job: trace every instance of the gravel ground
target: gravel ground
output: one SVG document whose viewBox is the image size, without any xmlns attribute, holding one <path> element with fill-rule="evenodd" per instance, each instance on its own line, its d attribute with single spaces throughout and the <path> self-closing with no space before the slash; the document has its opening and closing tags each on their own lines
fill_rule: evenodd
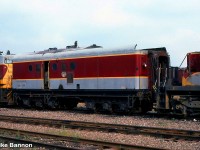
<svg viewBox="0 0 200 150">
<path fill-rule="evenodd" d="M 170 119 L 172 120 L 160 118 L 144 118 L 141 116 L 116 116 L 112 115 L 92 114 L 82 114 L 77 112 L 59 111 L 45 111 L 31 110 L 15 109 L 0 108 L 0 114 L 4 115 L 33 117 L 53 119 L 70 120 L 97 122 L 117 124 L 135 125 L 142 126 L 148 126 L 168 128 L 185 129 L 196 130 L 200 131 L 200 121 L 198 120 L 190 121 L 184 120 Z M 179 141 L 168 139 L 157 138 L 148 136 L 138 135 L 129 135 L 114 133 L 109 133 L 89 131 L 83 131 L 67 129 L 58 129 L 46 127 L 30 125 L 16 124 L 10 123 L 0 122 L 0 127 L 12 128 L 31 131 L 42 131 L 48 133 L 53 133 L 57 134 L 70 136 L 90 139 L 107 140 L 105 141 L 117 142 L 147 146 L 162 148 L 171 149 L 179 149 L 196 150 L 200 149 L 200 142 L 190 141 Z"/>
<path fill-rule="evenodd" d="M 62 111 L 48 111 L 21 109 L 16 109 L 0 108 L 0 114 L 5 115 L 17 116 L 26 117 L 46 118 L 50 119 L 71 120 L 77 121 L 98 122 L 102 123 L 121 124 L 128 125 L 149 126 L 156 127 L 171 128 L 180 129 L 195 130 L 199 130 L 200 132 L 200 120 L 195 119 L 194 121 L 188 120 L 190 121 L 183 119 L 181 120 L 172 118 L 171 120 L 162 118 L 150 118 L 139 116 L 118 116 L 114 115 L 94 114 L 95 113 L 88 114 L 76 112 Z"/>
</svg>

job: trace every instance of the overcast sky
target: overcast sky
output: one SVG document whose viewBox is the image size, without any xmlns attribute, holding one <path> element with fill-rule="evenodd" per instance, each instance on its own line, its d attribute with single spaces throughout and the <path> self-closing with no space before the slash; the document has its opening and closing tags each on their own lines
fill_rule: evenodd
<svg viewBox="0 0 200 150">
<path fill-rule="evenodd" d="M 171 65 L 175 66 L 179 66 L 187 52 L 192 51 L 200 51 L 200 0 L 0 0 L 0 50 L 5 51 L 9 49 L 13 53 L 20 53 L 44 50 L 50 47 L 64 48 L 67 45 L 72 45 L 77 40 L 80 47 L 88 46 L 92 44 L 96 44 L 104 47 L 114 47 L 130 45 L 134 46 L 137 43 L 137 49 L 159 47 L 166 47 L 171 57 Z"/>
</svg>

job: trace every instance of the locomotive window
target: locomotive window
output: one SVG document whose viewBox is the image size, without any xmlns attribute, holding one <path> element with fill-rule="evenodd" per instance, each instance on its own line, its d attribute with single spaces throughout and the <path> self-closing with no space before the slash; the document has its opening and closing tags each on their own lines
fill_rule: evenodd
<svg viewBox="0 0 200 150">
<path fill-rule="evenodd" d="M 32 65 L 28 65 L 30 66 L 28 68 L 31 73 L 32 70 Z"/>
<path fill-rule="evenodd" d="M 66 71 L 66 64 L 62 63 L 61 66 L 62 71 Z"/>
<path fill-rule="evenodd" d="M 52 68 L 54 71 L 57 70 L 57 64 L 55 62 L 52 66 Z"/>
<path fill-rule="evenodd" d="M 4 62 L 7 64 L 11 64 L 12 62 L 13 61 L 8 58 L 5 58 Z"/>
<path fill-rule="evenodd" d="M 40 72 L 41 68 L 40 64 L 36 64 L 36 72 Z"/>
<path fill-rule="evenodd" d="M 67 73 L 67 83 L 73 83 L 73 73 Z"/>
</svg>

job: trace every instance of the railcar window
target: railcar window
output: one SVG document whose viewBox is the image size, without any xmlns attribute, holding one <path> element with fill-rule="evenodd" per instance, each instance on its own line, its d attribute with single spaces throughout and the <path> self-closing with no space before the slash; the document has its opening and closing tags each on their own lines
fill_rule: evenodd
<svg viewBox="0 0 200 150">
<path fill-rule="evenodd" d="M 40 64 L 36 64 L 36 72 L 40 72 L 41 68 Z"/>
<path fill-rule="evenodd" d="M 73 73 L 67 73 L 67 83 L 73 83 Z"/>
<path fill-rule="evenodd" d="M 52 66 L 52 68 L 55 72 L 57 69 L 57 64 L 55 62 Z"/>
<path fill-rule="evenodd" d="M 61 66 L 62 71 L 66 71 L 66 64 L 62 63 Z"/>
<path fill-rule="evenodd" d="M 30 73 L 31 72 L 33 68 L 32 65 L 29 65 L 28 70 L 29 68 Z"/>
<path fill-rule="evenodd" d="M 75 70 L 76 66 L 75 62 L 71 62 L 70 64 L 70 68 L 71 70 Z"/>
</svg>

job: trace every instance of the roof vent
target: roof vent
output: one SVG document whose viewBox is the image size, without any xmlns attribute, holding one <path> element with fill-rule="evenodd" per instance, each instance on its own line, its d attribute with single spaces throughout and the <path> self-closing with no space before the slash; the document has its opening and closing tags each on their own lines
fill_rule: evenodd
<svg viewBox="0 0 200 150">
<path fill-rule="evenodd" d="M 55 47 L 53 48 L 49 48 L 49 50 L 57 50 L 57 48 Z"/>
<path fill-rule="evenodd" d="M 66 49 L 73 48 L 77 48 L 78 46 L 77 40 L 76 42 L 75 40 L 74 45 L 68 46 L 66 46 Z"/>
<path fill-rule="evenodd" d="M 10 50 L 7 50 L 6 54 L 9 55 L 10 55 Z"/>
<path fill-rule="evenodd" d="M 95 44 L 92 45 L 87 47 L 84 49 L 96 48 L 102 48 L 102 46 L 98 46 Z"/>
</svg>

